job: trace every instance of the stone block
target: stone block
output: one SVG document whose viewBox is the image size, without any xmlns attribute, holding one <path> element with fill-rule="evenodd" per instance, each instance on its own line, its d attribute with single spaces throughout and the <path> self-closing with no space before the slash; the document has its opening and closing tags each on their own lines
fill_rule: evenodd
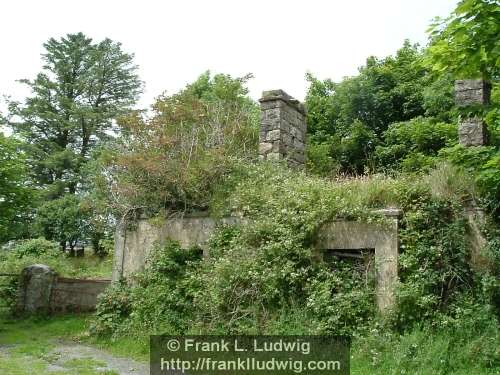
<svg viewBox="0 0 500 375">
<path fill-rule="evenodd" d="M 259 153 L 262 154 L 267 154 L 273 148 L 273 144 L 268 142 L 261 142 L 259 145 Z"/>
<path fill-rule="evenodd" d="M 268 132 L 266 136 L 266 141 L 272 141 L 279 140 L 280 138 L 280 131 L 279 129 L 275 129 Z"/>
<path fill-rule="evenodd" d="M 50 313 L 50 306 L 52 289 L 56 280 L 57 276 L 56 272 L 46 265 L 40 264 L 34 264 L 23 269 L 20 282 L 19 288 L 17 308 L 18 312 L 31 313 Z"/>
<path fill-rule="evenodd" d="M 491 84 L 483 80 L 473 79 L 466 80 L 459 80 L 455 81 L 455 99 L 457 106 L 462 106 L 460 107 L 475 105 L 485 105 L 489 104 L 491 91 Z"/>
<path fill-rule="evenodd" d="M 485 123 L 482 119 L 478 118 L 471 118 L 462 121 L 459 126 L 459 141 L 461 145 L 468 146 L 479 146 L 486 145 L 488 140 L 487 128 Z"/>
</svg>

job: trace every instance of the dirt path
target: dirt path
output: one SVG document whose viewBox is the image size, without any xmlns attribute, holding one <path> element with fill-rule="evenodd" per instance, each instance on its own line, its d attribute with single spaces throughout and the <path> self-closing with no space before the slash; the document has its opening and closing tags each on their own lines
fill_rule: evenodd
<svg viewBox="0 0 500 375">
<path fill-rule="evenodd" d="M 115 356 L 101 349 L 86 345 L 70 342 L 57 341 L 54 348 L 47 354 L 36 360 L 42 363 L 43 369 L 37 373 L 40 375 L 61 374 L 78 374 L 85 369 L 85 374 L 142 375 L 149 375 L 149 364 L 125 358 Z M 2 358 L 5 359 L 16 357 L 20 363 L 31 363 L 34 358 L 28 354 L 20 355 L 15 353 L 19 345 L 0 345 L 0 368 L 2 368 Z M 13 370 L 17 368 L 14 364 Z"/>
<path fill-rule="evenodd" d="M 122 358 L 114 356 L 100 349 L 93 347 L 81 344 L 69 342 L 59 342 L 55 348 L 50 352 L 56 360 L 48 368 L 49 371 L 60 371 L 65 369 L 64 364 L 69 361 L 82 360 L 92 360 L 99 364 L 95 368 L 96 371 L 114 371 L 121 375 L 149 375 L 149 365 L 147 364 L 126 358 Z"/>
</svg>

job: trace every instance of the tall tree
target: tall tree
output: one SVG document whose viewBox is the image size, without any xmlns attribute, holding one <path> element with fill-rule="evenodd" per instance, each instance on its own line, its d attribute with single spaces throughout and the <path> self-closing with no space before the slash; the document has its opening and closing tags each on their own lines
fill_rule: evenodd
<svg viewBox="0 0 500 375">
<path fill-rule="evenodd" d="M 0 243 L 22 236 L 26 230 L 26 225 L 24 225 L 28 217 L 34 194 L 33 190 L 28 187 L 28 173 L 25 161 L 26 157 L 22 151 L 20 142 L 11 137 L 6 137 L 0 131 Z"/>
<path fill-rule="evenodd" d="M 93 148 L 107 138 L 113 119 L 127 111 L 135 102 L 142 89 L 142 83 L 136 74 L 137 66 L 133 64 L 133 55 L 123 52 L 120 44 L 107 39 L 96 43 L 82 33 L 70 34 L 58 40 L 53 38 L 44 44 L 46 51 L 42 56 L 44 63 L 43 69 L 34 80 L 21 80 L 31 88 L 33 95 L 25 100 L 24 106 L 19 103 L 10 103 L 10 127 L 28 143 L 29 163 L 37 183 L 46 188 L 49 198 L 57 198 L 66 192 L 75 193 L 80 183 L 82 165 L 86 163 Z"/>
</svg>

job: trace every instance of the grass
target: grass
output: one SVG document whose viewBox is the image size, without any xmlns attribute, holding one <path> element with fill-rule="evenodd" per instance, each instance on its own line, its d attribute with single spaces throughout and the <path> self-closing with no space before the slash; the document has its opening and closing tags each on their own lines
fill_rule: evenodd
<svg viewBox="0 0 500 375">
<path fill-rule="evenodd" d="M 146 361 L 149 354 L 144 355 L 144 351 L 147 347 L 138 345 L 136 340 L 128 339 L 117 341 L 90 338 L 87 333 L 89 322 L 89 315 L 58 316 L 50 318 L 38 317 L 33 317 L 21 320 L 11 317 L 6 310 L 0 310 L 0 374 L 17 375 L 45 374 L 66 375 L 114 375 L 119 373 L 114 371 L 100 370 L 106 363 L 90 358 L 74 358 L 66 360 L 60 359 L 52 352 L 59 340 L 80 342 L 104 349 L 117 356 L 130 357 Z M 65 370 L 57 371 L 50 370 L 50 366 L 56 363 Z"/>
<path fill-rule="evenodd" d="M 354 340 L 351 355 L 351 375 L 392 375 L 401 374 L 424 375 L 430 374 L 479 375 L 500 375 L 498 341 L 499 343 L 498 328 L 493 325 L 482 332 L 471 332 L 433 331 L 423 328 L 401 335 L 378 332 L 373 332 L 371 336 Z M 0 348 L 10 347 L 9 352 L 0 349 L 0 374 L 21 375 L 39 374 L 72 375 L 117 374 L 112 371 L 101 371 L 103 363 L 92 358 L 71 359 L 63 362 L 64 371 L 48 372 L 48 366 L 57 360 L 51 353 L 57 340 L 78 341 L 103 349 L 115 355 L 147 362 L 149 356 L 148 337 L 120 337 L 115 339 L 105 338 L 96 339 L 88 335 L 89 315 L 71 316 L 59 316 L 51 318 L 34 317 L 20 320 L 9 317 L 5 312 L 0 311 Z M 29 368 L 25 365 L 29 360 Z"/>
<path fill-rule="evenodd" d="M 3 260 L 0 256 L 0 273 L 20 273 L 24 267 L 34 264 L 45 264 L 51 267 L 63 277 L 87 278 L 92 279 L 111 279 L 113 255 L 109 255 L 102 259 L 87 251 L 84 257 L 69 257 L 63 254 L 57 257 L 45 256 L 26 256 L 20 259 L 7 255 Z"/>
<path fill-rule="evenodd" d="M 403 335 L 391 334 L 387 333 L 383 334 L 375 333 L 371 336 L 355 341 L 352 348 L 351 375 L 369 375 L 376 374 L 385 375 L 408 374 L 417 375 L 438 374 L 445 375 L 449 374 L 458 375 L 500 375 L 500 356 L 498 327 L 492 326 L 481 332 L 464 332 L 449 330 L 434 331 L 427 328 L 417 328 Z"/>
</svg>

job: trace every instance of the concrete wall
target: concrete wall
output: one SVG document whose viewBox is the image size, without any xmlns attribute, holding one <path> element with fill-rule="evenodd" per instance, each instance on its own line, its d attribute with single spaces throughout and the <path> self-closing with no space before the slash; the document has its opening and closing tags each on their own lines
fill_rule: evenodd
<svg viewBox="0 0 500 375">
<path fill-rule="evenodd" d="M 99 295 L 110 285 L 111 281 L 109 280 L 90 280 L 80 279 L 62 278 L 58 277 L 52 289 L 50 304 L 50 311 L 54 313 L 65 312 L 85 312 L 95 310 Z"/>
<path fill-rule="evenodd" d="M 156 243 L 160 244 L 165 242 L 168 238 L 179 242 L 183 248 L 187 248 L 197 246 L 204 250 L 204 255 L 207 256 L 207 241 L 218 226 L 223 225 L 232 225 L 240 222 L 241 219 L 231 217 L 220 219 L 209 218 L 205 213 L 201 213 L 196 216 L 166 219 L 162 224 L 152 224 L 150 220 L 142 219 L 130 227 L 122 223 L 118 226 L 115 236 L 115 254 L 112 280 L 117 280 L 123 277 L 127 277 L 134 273 L 143 269 L 149 252 Z"/>
<path fill-rule="evenodd" d="M 344 250 L 375 249 L 376 294 L 377 304 L 380 311 L 386 311 L 395 305 L 395 290 L 398 280 L 398 256 L 399 252 L 398 229 L 398 211 L 386 214 L 390 219 L 390 223 L 385 225 L 368 223 L 345 221 L 340 221 L 328 223 L 323 226 L 319 232 L 318 239 L 315 246 L 321 256 L 321 250 L 331 250 L 335 249 Z"/>
<path fill-rule="evenodd" d="M 389 218 L 389 224 L 384 225 L 346 221 L 339 221 L 326 224 L 320 229 L 315 247 L 321 256 L 322 250 L 341 249 L 346 250 L 375 249 L 375 259 L 377 286 L 377 303 L 380 310 L 385 311 L 391 308 L 395 303 L 394 292 L 397 282 L 398 256 L 398 222 L 399 210 L 384 210 L 380 212 Z M 119 226 L 116 235 L 113 280 L 117 280 L 121 277 L 128 277 L 145 267 L 148 254 L 156 242 L 160 244 L 169 239 L 178 240 L 183 247 L 199 246 L 206 252 L 207 241 L 218 225 L 241 225 L 242 220 L 237 218 L 227 218 L 219 220 L 208 217 L 182 218 L 167 219 L 160 225 L 152 225 L 149 220 L 142 219 L 133 227 Z"/>
<path fill-rule="evenodd" d="M 46 314 L 64 312 L 85 312 L 94 310 L 98 301 L 98 297 L 110 284 L 112 280 L 94 280 L 63 278 L 58 276 L 50 267 L 40 264 L 35 264 L 24 269 L 21 274 L 18 296 L 17 309 L 18 313 L 39 313 Z"/>
</svg>

